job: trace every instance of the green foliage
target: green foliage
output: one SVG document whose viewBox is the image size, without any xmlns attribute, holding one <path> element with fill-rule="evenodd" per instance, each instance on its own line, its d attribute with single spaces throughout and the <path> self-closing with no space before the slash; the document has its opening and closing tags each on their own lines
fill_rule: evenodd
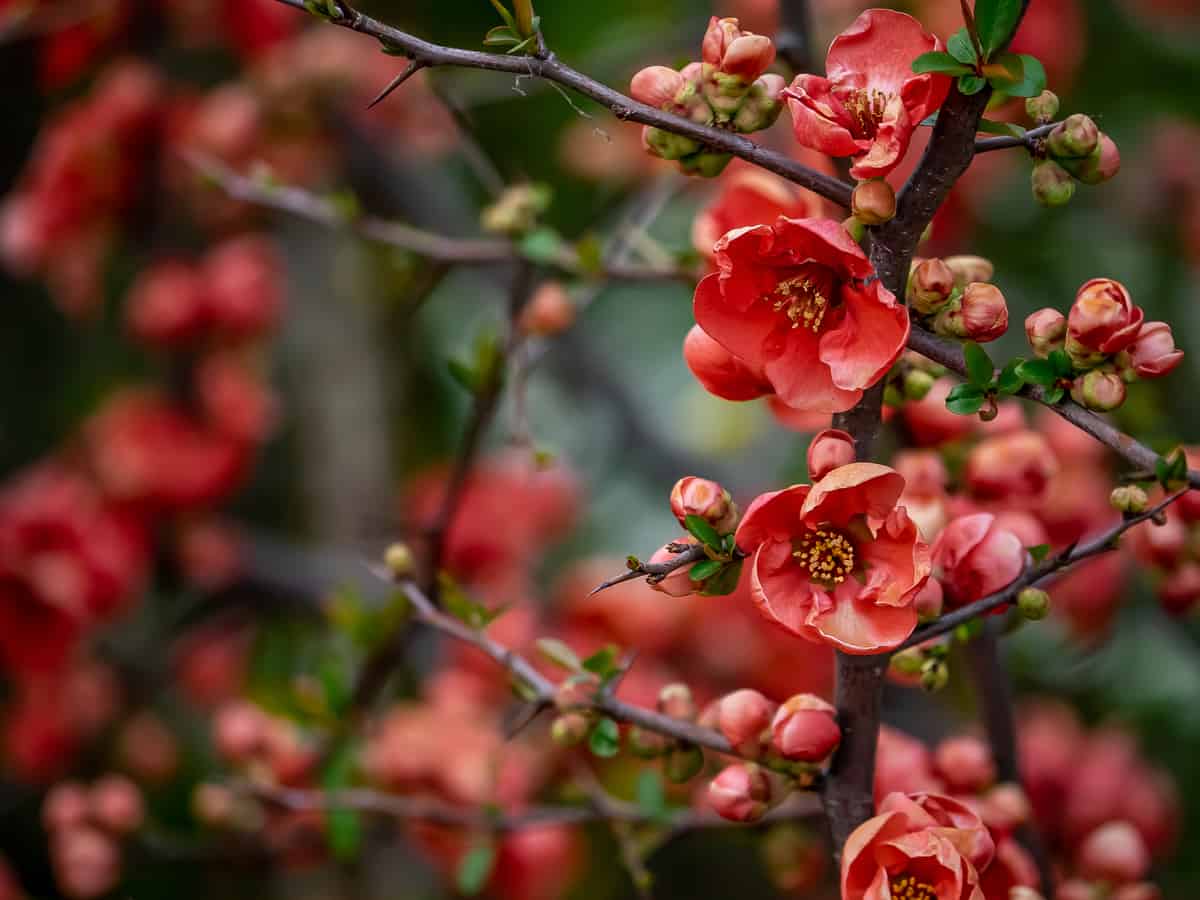
<svg viewBox="0 0 1200 900">
<path fill-rule="evenodd" d="M 712 525 L 702 517 L 695 515 L 690 515 L 685 518 L 685 526 L 691 535 L 705 545 L 718 551 L 722 549 L 722 540 Z"/>
<path fill-rule="evenodd" d="M 974 71 L 972 66 L 959 61 L 949 53 L 937 51 L 932 51 L 921 54 L 912 62 L 912 72 L 919 74 L 930 73 L 950 75 L 957 75 L 968 74 Z"/>
<path fill-rule="evenodd" d="M 970 383 L 962 383 L 954 387 L 946 397 L 946 408 L 953 413 L 960 415 L 972 415 L 979 411 L 984 405 L 986 398 L 986 392 L 977 385 Z"/>
<path fill-rule="evenodd" d="M 977 33 L 986 58 L 991 58 L 992 54 L 1010 40 L 1020 18 L 1022 7 L 1021 0 L 978 0 L 974 8 L 974 19 Z"/>
<path fill-rule="evenodd" d="M 721 570 L 724 564 L 718 560 L 713 560 L 709 559 L 698 562 L 691 566 L 688 574 L 691 581 L 699 583 L 712 576 Z"/>
<path fill-rule="evenodd" d="M 448 613 L 470 627 L 476 629 L 483 629 L 507 610 L 508 606 L 501 606 L 494 609 L 487 608 L 470 596 L 448 573 L 443 572 L 438 575 L 442 605 Z"/>
<path fill-rule="evenodd" d="M 974 342 L 967 342 L 963 348 L 965 362 L 970 383 L 984 389 L 988 388 L 992 384 L 995 368 L 991 358 L 981 346 Z"/>
<path fill-rule="evenodd" d="M 597 721 L 589 733 L 588 744 L 590 751 L 595 755 L 602 758 L 610 758 L 617 755 L 620 749 L 620 734 L 618 725 L 612 718 L 604 717 Z"/>
<path fill-rule="evenodd" d="M 572 672 L 580 672 L 584 670 L 584 665 L 574 651 L 560 639 L 546 637 L 537 640 L 536 645 L 541 654 L 552 663 Z"/>
<path fill-rule="evenodd" d="M 482 891 L 488 880 L 494 867 L 496 856 L 496 848 L 489 839 L 484 842 L 477 844 L 466 853 L 459 863 L 455 879 L 458 892 L 466 896 L 476 896 Z"/>
</svg>

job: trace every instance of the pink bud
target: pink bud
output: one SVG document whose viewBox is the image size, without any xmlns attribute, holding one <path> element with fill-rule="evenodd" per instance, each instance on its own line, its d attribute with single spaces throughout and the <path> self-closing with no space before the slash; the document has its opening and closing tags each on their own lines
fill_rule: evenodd
<svg viewBox="0 0 1200 900">
<path fill-rule="evenodd" d="M 725 74 L 735 76 L 747 82 L 752 82 L 765 72 L 775 59 L 775 48 L 770 38 L 741 30 L 737 18 L 718 18 L 714 16 L 710 20 L 702 45 L 702 60 Z"/>
<path fill-rule="evenodd" d="M 660 712 L 674 718 L 689 720 L 695 719 L 697 713 L 696 706 L 691 690 L 686 684 L 675 682 L 665 686 L 660 690 L 657 701 L 657 706 Z"/>
<path fill-rule="evenodd" d="M 1064 158 L 1080 158 L 1087 157 L 1095 151 L 1100 140 L 1100 132 L 1094 121 L 1088 116 L 1081 114 L 1073 114 L 1053 129 L 1047 140 L 1047 147 L 1054 156 Z"/>
<path fill-rule="evenodd" d="M 140 827 L 144 817 L 144 807 L 140 790 L 129 778 L 118 774 L 110 774 L 101 778 L 94 783 L 90 791 L 89 800 L 92 818 L 99 824 L 114 832 L 121 833 L 129 833 Z"/>
<path fill-rule="evenodd" d="M 686 517 L 694 515 L 704 519 L 721 535 L 729 534 L 736 528 L 738 521 L 738 511 L 728 492 L 717 482 L 694 476 L 686 476 L 675 484 L 670 494 L 670 503 L 672 511 L 679 523 L 686 528 Z"/>
<path fill-rule="evenodd" d="M 972 282 L 989 282 L 994 275 L 995 267 L 991 261 L 983 257 L 972 255 L 957 255 L 944 258 L 944 262 L 954 274 L 956 286 L 963 287 Z"/>
<path fill-rule="evenodd" d="M 763 742 L 777 706 L 759 692 L 751 689 L 742 689 L 726 695 L 716 702 L 716 727 L 732 744 L 736 753 L 749 758 L 759 758 L 763 749 Z"/>
<path fill-rule="evenodd" d="M 66 830 L 56 838 L 52 847 L 52 858 L 59 886 L 66 895 L 77 900 L 85 900 L 107 893 L 117 883 L 120 873 L 120 859 L 119 848 L 114 840 L 96 829 L 85 826 Z"/>
<path fill-rule="evenodd" d="M 832 470 L 854 462 L 856 454 L 854 438 L 847 432 L 832 428 L 821 431 L 812 438 L 807 451 L 807 462 L 810 479 L 815 482 L 821 479 Z"/>
<path fill-rule="evenodd" d="M 88 792 L 78 782 L 66 781 L 55 785 L 46 795 L 42 807 L 42 823 L 47 831 L 53 832 L 81 825 L 86 821 L 89 810 Z"/>
<path fill-rule="evenodd" d="M 247 762 L 261 750 L 264 745 L 267 727 L 267 717 L 260 708 L 247 702 L 237 701 L 222 708 L 216 715 L 214 721 L 214 740 L 218 753 L 235 764 Z"/>
<path fill-rule="evenodd" d="M 770 807 L 773 799 L 773 786 L 767 771 L 751 763 L 739 763 L 727 767 L 710 782 L 707 792 L 708 803 L 720 817 L 737 822 L 752 822 L 762 818 Z"/>
<path fill-rule="evenodd" d="M 994 787 L 984 795 L 980 808 L 980 816 L 988 827 L 993 830 L 1008 833 L 1028 821 L 1031 815 L 1031 808 L 1029 798 L 1021 787 L 1013 783 L 1002 783 Z"/>
<path fill-rule="evenodd" d="M 1119 149 L 1107 134 L 1102 134 L 1097 148 L 1093 153 L 1069 168 L 1075 176 L 1084 184 L 1093 185 L 1101 183 L 1115 177 L 1119 172 L 1121 163 Z"/>
<path fill-rule="evenodd" d="M 914 309 L 924 315 L 931 315 L 939 311 L 947 302 L 955 287 L 955 274 L 942 258 L 924 259 L 917 264 L 913 271 L 908 290 L 908 297 Z"/>
<path fill-rule="evenodd" d="M 674 569 L 663 578 L 651 580 L 647 582 L 652 589 L 673 597 L 684 597 L 699 593 L 704 587 L 705 581 L 696 582 L 692 581 L 689 574 L 695 563 Z M 647 562 L 654 564 L 669 562 L 678 555 L 670 549 L 670 544 L 665 544 L 653 553 Z M 694 544 L 699 543 L 688 533 L 672 543 L 685 544 Z"/>
<path fill-rule="evenodd" d="M 1170 373 L 1181 361 L 1184 353 L 1176 348 L 1171 328 L 1166 322 L 1155 321 L 1143 323 L 1135 340 L 1127 349 L 1130 365 L 1139 377 L 1154 378 Z"/>
<path fill-rule="evenodd" d="M 1047 357 L 1053 350 L 1063 348 L 1067 330 L 1067 321 L 1065 316 L 1057 310 L 1050 308 L 1043 308 L 1029 315 L 1025 321 L 1025 329 L 1029 345 L 1039 357 Z"/>
<path fill-rule="evenodd" d="M 557 281 L 547 281 L 536 290 L 521 312 L 519 323 L 521 331 L 527 334 L 542 336 L 552 336 L 564 332 L 574 323 L 575 309 L 563 285 Z"/>
<path fill-rule="evenodd" d="M 1068 337 L 1081 348 L 1103 354 L 1113 354 L 1128 347 L 1138 336 L 1143 320 L 1143 311 L 1134 304 L 1128 291 L 1121 283 L 1111 279 L 1097 278 L 1090 280 L 1080 287 L 1068 315 Z"/>
<path fill-rule="evenodd" d="M 967 285 L 961 299 L 961 326 L 963 336 L 980 343 L 992 341 L 1005 334 L 1008 323 L 1008 312 L 1004 296 L 996 286 L 988 283 L 974 282 Z"/>
<path fill-rule="evenodd" d="M 1124 402 L 1126 395 L 1125 381 L 1115 372 L 1106 372 L 1099 370 L 1092 370 L 1076 378 L 1072 383 L 1071 396 L 1077 403 L 1095 411 L 1110 411 L 1119 407 Z"/>
<path fill-rule="evenodd" d="M 935 750 L 934 758 L 935 766 L 952 791 L 972 794 L 980 792 L 995 781 L 996 769 L 990 750 L 984 742 L 972 736 L 957 736 L 942 741 Z"/>
<path fill-rule="evenodd" d="M 841 731 L 835 719 L 836 710 L 828 703 L 812 694 L 799 694 L 790 698 L 781 705 L 773 718 L 771 747 L 787 760 L 815 763 L 828 757 L 840 743 Z"/>
<path fill-rule="evenodd" d="M 888 182 L 880 177 L 860 182 L 853 190 L 851 200 L 851 209 L 855 217 L 864 224 L 870 226 L 881 225 L 894 218 L 896 211 L 896 198 L 894 190 Z"/>
<path fill-rule="evenodd" d="M 893 467 L 905 480 L 905 494 L 924 498 L 939 497 L 945 493 L 948 479 L 947 469 L 940 453 L 934 450 L 918 450 L 910 449 L 897 452 L 893 460 Z"/>
<path fill-rule="evenodd" d="M 964 480 L 971 493 L 982 500 L 1014 500 L 1022 498 L 1035 500 L 1043 496 L 1051 480 L 1058 472 L 1057 459 L 1045 438 L 1039 432 L 1023 429 L 984 439 L 969 452 L 964 473 Z"/>
<path fill-rule="evenodd" d="M 1139 881 L 1148 871 L 1150 864 L 1149 852 L 1141 835 L 1133 825 L 1124 821 L 1116 821 L 1100 826 L 1085 839 L 1077 851 L 1077 864 L 1082 874 L 1086 877 L 1118 884 Z"/>
<path fill-rule="evenodd" d="M 676 99 L 687 84 L 687 78 L 680 72 L 665 66 L 651 66 L 642 69 L 636 73 L 631 82 L 630 93 L 638 101 L 660 110 L 674 104 Z"/>
</svg>

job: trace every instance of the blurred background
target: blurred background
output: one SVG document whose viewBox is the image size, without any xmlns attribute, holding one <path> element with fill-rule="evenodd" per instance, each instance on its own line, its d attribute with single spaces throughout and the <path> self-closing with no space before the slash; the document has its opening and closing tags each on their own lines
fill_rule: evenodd
<svg viewBox="0 0 1200 900">
<path fill-rule="evenodd" d="M 0 897 L 125 896 L 443 897 L 477 893 L 514 898 L 635 896 L 617 836 L 604 829 L 503 843 L 475 885 L 463 868 L 479 840 L 354 817 L 323 821 L 196 789 L 265 765 L 281 783 L 341 785 L 361 782 L 411 788 L 387 754 L 428 755 L 422 785 L 499 767 L 498 731 L 429 698 L 468 693 L 498 716 L 506 702 L 502 675 L 416 634 L 386 693 L 385 725 L 361 749 L 365 775 L 320 768 L 311 749 L 339 717 L 361 661 L 401 610 L 369 565 L 393 539 L 431 521 L 472 408 L 461 378 L 505 332 L 512 263 L 457 264 L 354 234 L 365 215 L 464 241 L 491 241 L 480 221 L 507 185 L 533 186 L 545 209 L 522 249 L 537 264 L 570 245 L 583 257 L 702 272 L 691 229 L 722 180 L 687 179 L 640 149 L 639 128 L 535 78 L 456 70 L 421 72 L 370 112 L 365 106 L 404 65 L 372 41 L 267 0 L 0 0 L 0 256 L 0 627 L 4 770 L 0 791 L 0 852 L 13 878 Z M 733 404 L 705 394 L 681 360 L 694 278 L 610 281 L 538 267 L 550 323 L 528 328 L 453 529 L 448 569 L 486 608 L 513 607 L 496 625 L 515 643 L 552 631 L 592 650 L 610 641 L 642 653 L 624 691 L 651 704 L 660 684 L 685 675 L 704 697 L 735 686 L 828 692 L 830 660 L 817 648 L 781 639 L 745 613 L 745 596 L 675 599 L 637 587 L 602 604 L 586 590 L 678 535 L 666 494 L 682 474 L 716 478 L 740 500 L 804 478 L 806 439 L 759 402 Z M 1024 352 L 1020 323 L 1035 308 L 1066 308 L 1086 278 L 1112 276 L 1189 351 L 1200 346 L 1195 274 L 1200 252 L 1200 5 L 1184 1 L 1035 0 L 1015 46 L 1042 59 L 1065 112 L 1088 112 L 1122 149 L 1121 176 L 1049 211 L 1031 200 L 1028 156 L 1015 150 L 979 158 L 939 216 L 923 254 L 976 253 L 993 259 L 1014 326 L 991 353 L 998 361 Z M 1005 640 L 1019 694 L 1068 702 L 1077 722 L 1040 708 L 1038 736 L 1091 760 L 1089 791 L 1172 780 L 1146 803 L 1164 897 L 1193 898 L 1200 889 L 1200 628 L 1185 615 L 1195 597 L 1163 603 L 1162 573 L 1129 556 L 1082 583 L 1061 616 Z M 741 16 L 743 27 L 773 34 L 778 14 L 771 0 L 573 3 L 538 2 L 546 40 L 563 61 L 620 90 L 640 66 L 694 60 L 710 14 Z M 830 896 L 817 828 L 686 833 L 649 856 L 655 896 Z M 132 835 L 94 846 L 58 840 L 45 791 L 71 777 L 89 785 L 115 771 L 131 776 L 148 811 Z M 1133 387 L 1118 422 L 1160 451 L 1200 439 L 1196 355 L 1166 379 Z M 362 10 L 432 41 L 474 49 L 500 18 L 484 0 L 361 3 Z M 968 726 L 975 714 L 970 686 L 957 676 L 941 696 L 889 687 L 886 720 L 929 742 Z M 1105 518 L 1109 459 L 1065 479 L 1037 515 L 1063 544 L 1071 516 Z M 242 698 L 271 721 L 274 757 L 246 761 L 220 742 L 220 721 Z M 560 796 L 564 760 L 530 749 L 513 797 Z M 863 7 L 842 0 L 812 0 L 814 60 Z M 290 185 L 336 227 L 232 197 L 239 186 L 276 202 Z M 961 25 L 956 2 L 899 3 L 944 37 Z M 653 793 L 629 759 L 606 770 L 615 793 Z M 894 418 L 888 446 L 927 441 L 905 411 Z M 444 785 L 436 790 L 462 804 L 509 801 Z M 786 114 L 761 140 L 792 153 Z M 1075 472 L 1070 438 L 1053 437 L 1062 472 Z M 1135 740 L 1107 744 L 1114 723 Z M 418 749 L 423 729 L 442 743 Z"/>
</svg>

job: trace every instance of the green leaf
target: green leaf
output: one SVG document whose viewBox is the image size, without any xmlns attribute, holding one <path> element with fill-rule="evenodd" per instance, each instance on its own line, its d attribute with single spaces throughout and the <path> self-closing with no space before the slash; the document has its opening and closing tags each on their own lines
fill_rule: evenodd
<svg viewBox="0 0 1200 900">
<path fill-rule="evenodd" d="M 604 758 L 610 758 L 616 755 L 620 749 L 620 735 L 617 723 L 612 718 L 604 717 L 597 722 L 589 734 L 588 743 L 589 748 L 594 755 Z"/>
<path fill-rule="evenodd" d="M 722 548 L 722 540 L 714 528 L 708 521 L 701 517 L 693 514 L 685 517 L 685 526 L 690 533 L 704 544 L 717 550 Z"/>
<path fill-rule="evenodd" d="M 1022 7 L 1021 0 L 978 0 L 974 9 L 975 24 L 984 53 L 990 58 L 993 52 L 1004 45 L 1011 38 L 1020 18 Z"/>
<path fill-rule="evenodd" d="M 502 605 L 494 609 L 488 609 L 467 594 L 448 573 L 442 572 L 437 576 L 443 605 L 448 613 L 474 629 L 482 629 L 508 610 L 508 605 Z"/>
<path fill-rule="evenodd" d="M 563 668 L 573 672 L 579 672 L 583 670 L 584 666 L 574 651 L 561 640 L 554 638 L 542 638 L 537 640 L 536 645 L 543 656 L 551 662 Z"/>
<path fill-rule="evenodd" d="M 946 397 L 946 408 L 953 413 L 960 415 L 971 415 L 977 412 L 982 407 L 985 400 L 985 393 L 979 386 L 968 383 L 964 383 L 955 386 Z"/>
<path fill-rule="evenodd" d="M 1057 375 L 1062 378 L 1070 378 L 1074 373 L 1074 366 L 1068 354 L 1063 349 L 1056 349 L 1049 354 L 1048 359 Z"/>
<path fill-rule="evenodd" d="M 639 809 L 649 818 L 658 819 L 664 817 L 667 811 L 665 792 L 663 783 L 659 773 L 652 769 L 646 768 L 641 771 L 638 778 L 636 790 L 636 798 Z"/>
<path fill-rule="evenodd" d="M 344 861 L 354 859 L 361 846 L 363 832 L 361 818 L 356 811 L 345 809 L 329 809 L 325 815 L 326 835 L 330 849 L 337 860 Z M 322 775 L 322 785 L 328 791 L 336 791 L 350 786 L 355 768 L 354 748 L 347 745 L 341 747 L 333 756 Z"/>
<path fill-rule="evenodd" d="M 508 46 L 521 43 L 523 39 L 516 35 L 512 29 L 508 26 L 496 26 L 488 31 L 482 43 L 486 46 Z"/>
<path fill-rule="evenodd" d="M 578 267 L 585 273 L 591 275 L 599 275 L 603 269 L 603 244 L 595 234 L 588 234 L 576 242 L 575 249 Z"/>
<path fill-rule="evenodd" d="M 1015 369 L 1015 373 L 1026 382 L 1048 387 L 1052 386 L 1056 381 L 1058 376 L 1053 363 L 1046 359 L 1041 358 L 1020 362 Z"/>
<path fill-rule="evenodd" d="M 995 369 L 993 362 L 985 350 L 978 344 L 974 342 L 967 342 L 963 349 L 968 376 L 971 383 L 981 388 L 986 388 L 992 383 Z"/>
<path fill-rule="evenodd" d="M 1007 363 L 997 377 L 997 385 L 999 393 L 1006 395 L 1011 395 L 1019 392 L 1026 382 L 1019 372 L 1020 366 L 1026 361 L 1021 358 L 1015 358 Z"/>
<path fill-rule="evenodd" d="M 1188 476 L 1188 466 L 1186 457 L 1182 448 L 1177 448 L 1170 455 L 1157 459 L 1155 466 L 1155 473 L 1158 481 L 1168 490 L 1174 490 L 1186 484 Z"/>
<path fill-rule="evenodd" d="M 480 381 L 478 374 L 471 366 L 457 359 L 449 359 L 447 363 L 447 368 L 450 375 L 459 385 L 472 394 L 476 393 L 479 387 Z"/>
<path fill-rule="evenodd" d="M 582 668 L 602 678 L 607 676 L 617 670 L 617 648 L 610 644 L 583 660 Z"/>
<path fill-rule="evenodd" d="M 967 74 L 974 71 L 972 67 L 961 62 L 946 52 L 932 51 L 921 54 L 912 62 L 912 71 L 918 74 L 931 73 L 951 75 Z"/>
<path fill-rule="evenodd" d="M 1011 123 L 998 121 L 984 118 L 980 122 L 978 128 L 979 132 L 998 135 L 1015 137 L 1019 138 L 1025 135 L 1026 129 L 1018 125 Z"/>
<path fill-rule="evenodd" d="M 698 583 L 718 573 L 724 565 L 721 561 L 708 559 L 696 563 L 690 568 L 688 573 L 691 581 Z"/>
<path fill-rule="evenodd" d="M 523 237 L 519 245 L 519 250 L 525 258 L 535 263 L 548 264 L 558 261 L 564 254 L 569 253 L 568 247 L 558 232 L 552 228 L 544 226 L 533 230 Z"/>
<path fill-rule="evenodd" d="M 959 77 L 958 82 L 958 87 L 961 93 L 968 96 L 973 95 L 979 92 L 986 86 L 987 82 L 985 78 L 975 75 L 964 75 Z"/>
<path fill-rule="evenodd" d="M 495 862 L 496 852 L 494 845 L 490 842 L 476 845 L 464 855 L 459 864 L 456 875 L 457 891 L 466 896 L 474 896 L 480 893 L 490 877 Z"/>
<path fill-rule="evenodd" d="M 1030 546 L 1026 548 L 1035 563 L 1041 563 L 1047 556 L 1051 549 L 1050 544 L 1037 544 L 1039 545 Z"/>
<path fill-rule="evenodd" d="M 1065 393 L 1063 388 L 1055 386 L 1045 391 L 1043 395 L 1043 399 L 1046 404 L 1053 405 L 1059 403 L 1063 398 Z"/>
<path fill-rule="evenodd" d="M 977 61 L 975 49 L 965 27 L 952 34 L 947 41 L 947 49 L 950 55 L 963 64 L 972 65 Z"/>
<path fill-rule="evenodd" d="M 739 582 L 743 564 L 743 560 L 738 560 L 732 563 L 726 564 L 720 573 L 715 577 L 709 579 L 701 592 L 703 596 L 723 596 L 733 593 Z"/>
<path fill-rule="evenodd" d="M 996 90 L 1010 96 L 1023 97 L 1036 96 L 1045 90 L 1047 81 L 1044 66 L 1034 57 L 1029 55 L 1003 54 L 999 61 L 1009 73 L 1007 77 L 1003 75 L 990 75 L 989 80 Z"/>
<path fill-rule="evenodd" d="M 490 0 L 491 4 L 496 10 L 508 27 L 512 29 L 515 34 L 518 30 L 514 17 L 504 5 L 497 0 Z"/>
</svg>

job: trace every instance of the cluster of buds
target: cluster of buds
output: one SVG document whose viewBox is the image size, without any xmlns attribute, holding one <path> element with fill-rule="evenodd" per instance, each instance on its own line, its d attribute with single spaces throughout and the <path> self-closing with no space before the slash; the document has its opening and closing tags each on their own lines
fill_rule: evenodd
<svg viewBox="0 0 1200 900">
<path fill-rule="evenodd" d="M 1095 278 L 1082 285 L 1067 316 L 1049 307 L 1030 314 L 1024 323 L 1030 346 L 1038 357 L 1065 359 L 1060 386 L 1070 391 L 1073 400 L 1090 409 L 1104 411 L 1115 409 L 1124 402 L 1127 384 L 1142 378 L 1156 378 L 1171 372 L 1183 359 L 1183 352 L 1176 347 L 1170 326 L 1164 322 L 1145 322 L 1143 310 L 1134 303 L 1124 285 L 1112 279 Z"/>
<path fill-rule="evenodd" d="M 143 800 L 140 789 L 124 775 L 109 774 L 88 786 L 73 782 L 63 782 L 55 786 L 46 796 L 42 809 L 43 824 L 50 837 L 51 860 L 59 886 L 67 896 L 81 900 L 106 894 L 116 886 L 121 874 L 121 840 L 140 827 L 144 818 Z"/>
<path fill-rule="evenodd" d="M 734 556 L 733 535 L 740 520 L 740 511 L 728 491 L 715 481 L 687 475 L 675 484 L 669 497 L 672 513 L 689 534 L 668 543 L 654 553 L 648 561 L 653 565 L 669 563 L 679 552 L 703 543 L 707 560 L 675 568 L 664 575 L 651 575 L 646 582 L 653 588 L 678 598 L 698 593 L 730 593 L 740 570 L 729 571 L 738 564 Z"/>
<path fill-rule="evenodd" d="M 628 745 L 631 751 L 645 759 L 661 759 L 663 774 L 670 781 L 677 784 L 685 783 L 697 775 L 704 767 L 705 759 L 702 749 L 695 744 L 671 738 L 660 733 L 634 727 L 629 730 Z M 661 688 L 657 700 L 657 708 L 659 712 L 670 717 L 690 722 L 696 721 L 698 711 L 690 689 L 684 683 L 671 683 Z"/>
<path fill-rule="evenodd" d="M 1113 178 L 1120 169 L 1120 155 L 1116 145 L 1109 136 L 1101 132 L 1092 119 L 1083 114 L 1074 114 L 1063 121 L 1051 131 L 1041 146 L 1041 157 L 1035 161 L 1032 176 L 1032 189 L 1035 199 L 1044 206 L 1053 207 L 1066 204 L 1073 197 L 1076 182 L 1093 186 Z M 1048 109 L 1057 107 L 1057 100 L 1048 92 L 1027 102 L 1027 111 L 1039 121 L 1043 120 Z"/>
<path fill-rule="evenodd" d="M 995 340 L 1005 333 L 1008 323 L 1008 311 L 1004 295 L 990 280 L 994 275 L 994 268 L 990 261 L 976 256 L 953 256 L 943 259 L 933 258 L 916 260 L 909 276 L 907 294 L 910 307 L 929 329 L 943 336 L 983 343 Z"/>
<path fill-rule="evenodd" d="M 702 44 L 702 61 L 689 63 L 681 71 L 658 65 L 641 69 L 632 79 L 630 92 L 635 99 L 655 108 L 674 113 L 697 123 L 745 133 L 759 131 L 772 125 L 783 107 L 780 96 L 786 84 L 781 76 L 764 73 L 774 60 L 775 48 L 770 38 L 742 30 L 737 19 L 712 17 Z M 677 161 L 684 172 L 710 177 L 720 174 L 730 159 L 729 155 L 707 149 L 698 141 L 647 125 L 643 132 L 643 144 L 649 152 L 664 159 Z"/>
</svg>

